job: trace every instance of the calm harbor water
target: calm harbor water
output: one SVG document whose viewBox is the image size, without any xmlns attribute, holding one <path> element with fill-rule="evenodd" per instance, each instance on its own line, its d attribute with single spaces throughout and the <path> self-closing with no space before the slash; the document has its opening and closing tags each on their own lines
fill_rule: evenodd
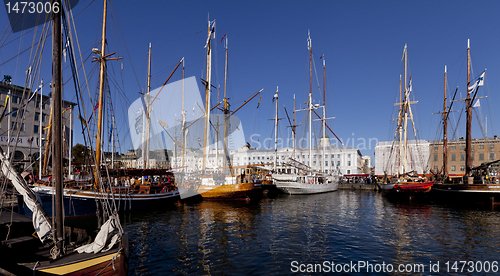
<svg viewBox="0 0 500 276">
<path fill-rule="evenodd" d="M 274 198 L 264 198 L 259 201 L 203 201 L 194 203 L 178 202 L 163 210 L 124 214 L 121 218 L 125 229 L 128 233 L 131 253 L 129 274 L 134 275 L 280 275 L 303 271 L 307 274 L 328 274 L 334 271 L 338 274 L 393 275 L 440 275 L 444 274 L 461 275 L 494 275 L 499 273 L 500 249 L 500 211 L 475 208 L 463 208 L 427 202 L 392 202 L 378 192 L 339 191 L 332 193 L 302 196 L 280 195 Z M 459 261 L 468 261 L 465 265 Z"/>
</svg>

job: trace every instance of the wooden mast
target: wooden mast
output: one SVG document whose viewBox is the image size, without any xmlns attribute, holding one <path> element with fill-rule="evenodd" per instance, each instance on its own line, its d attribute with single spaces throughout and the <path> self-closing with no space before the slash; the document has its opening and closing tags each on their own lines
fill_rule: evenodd
<svg viewBox="0 0 500 276">
<path fill-rule="evenodd" d="M 62 136 L 62 120 L 61 109 L 62 97 L 61 93 L 62 87 L 62 70 L 61 65 L 62 43 L 61 18 L 61 12 L 57 13 L 52 13 L 53 21 L 53 50 L 52 54 L 53 64 L 53 70 L 54 74 L 53 79 L 53 91 L 52 95 L 53 103 L 53 123 L 52 128 L 54 133 L 53 142 L 52 162 L 53 166 L 53 176 L 56 193 L 55 199 L 56 203 L 55 211 L 56 213 L 55 225 L 56 233 L 56 238 L 55 238 L 58 256 L 63 254 L 64 229 L 63 220 L 63 179 Z M 60 0 L 56 0 L 54 6 L 56 3 L 59 7 L 63 7 Z"/>
<path fill-rule="evenodd" d="M 104 0 L 103 17 L 102 35 L 101 44 L 101 49 L 99 61 L 100 61 L 100 79 L 98 109 L 98 124 L 96 144 L 96 174 L 95 172 L 96 185 L 98 180 L 99 174 L 100 165 L 101 149 L 102 127 L 103 108 L 104 96 L 104 85 L 105 63 L 105 55 L 106 33 L 106 22 L 107 6 L 107 2 L 108 1 Z"/>
<path fill-rule="evenodd" d="M 471 141 L 472 143 L 471 134 L 471 129 L 472 113 L 470 92 L 469 88 L 470 84 L 470 40 L 468 40 L 467 51 L 467 86 L 466 111 L 467 115 L 466 126 L 466 175 L 470 177 L 470 171 L 472 167 L 472 154 Z"/>
<path fill-rule="evenodd" d="M 227 167 L 230 162 L 230 160 L 227 148 L 228 142 L 228 125 L 227 127 L 229 116 L 229 104 L 226 93 L 227 87 L 228 62 L 228 38 L 226 35 L 225 52 L 225 71 L 224 92 L 223 104 L 224 124 L 224 130 L 223 145 L 224 155 L 224 157 L 225 155 L 223 167 Z M 233 164 L 229 164 L 230 167 Z"/>
<path fill-rule="evenodd" d="M 146 107 L 145 114 L 146 116 L 144 141 L 143 158 L 143 168 L 145 169 L 149 168 L 149 141 L 150 115 L 149 117 L 150 109 L 150 90 L 151 68 L 151 43 L 149 44 L 148 57 L 148 68 L 147 87 L 147 91 L 145 99 L 145 109 Z M 174 146 L 175 148 L 175 144 L 174 142 Z"/>
<path fill-rule="evenodd" d="M 447 165 L 447 148 L 448 144 L 447 137 L 447 120 L 448 116 L 447 109 L 447 68 L 445 65 L 444 80 L 444 102 L 443 123 L 443 177 L 446 178 L 448 174 Z"/>
<path fill-rule="evenodd" d="M 403 174 L 407 172 L 408 172 L 407 167 L 407 156 L 408 152 L 407 147 L 407 134 L 408 106 L 408 97 L 407 76 L 407 48 L 405 44 L 405 66 L 404 89 L 405 93 L 404 98 L 404 103 L 403 108 L 404 118 L 403 139 L 404 139 L 403 154 Z"/>
<path fill-rule="evenodd" d="M 186 120 L 186 113 L 184 107 L 185 107 L 184 98 L 185 75 L 184 58 L 182 60 L 183 64 L 183 68 L 182 75 L 183 73 L 182 80 L 183 78 L 182 87 L 182 128 L 181 132 L 182 138 L 182 164 L 183 172 L 185 172 L 185 166 L 184 168 L 185 158 L 186 136 L 186 126 L 185 128 Z M 180 180 L 183 181 L 183 178 Z"/>
<path fill-rule="evenodd" d="M 203 153 L 202 170 L 204 173 L 206 166 L 206 157 L 208 156 L 209 150 L 206 148 L 210 145 L 207 140 L 209 139 L 210 125 L 210 117 L 209 119 L 210 112 L 210 108 L 211 76 L 211 40 L 212 34 L 211 27 L 211 23 L 212 22 L 208 21 L 208 35 L 206 47 L 207 47 L 207 79 L 205 85 L 205 91 L 206 95 L 205 104 L 205 129 L 204 136 Z"/>
<path fill-rule="evenodd" d="M 323 54 L 323 118 L 322 122 L 323 136 L 323 141 L 324 143 L 327 141 L 326 138 L 326 128 L 325 130 L 326 124 L 326 66 L 324 56 Z M 323 158 L 322 162 L 323 174 L 325 171 L 326 151 L 326 146 L 328 145 L 324 144 L 323 143 Z"/>
<path fill-rule="evenodd" d="M 278 141 L 277 143 L 278 127 L 278 85 L 277 88 L 276 92 L 274 96 L 275 104 L 275 139 L 274 164 L 274 169 L 276 173 L 277 171 L 277 164 L 278 166 L 277 159 L 277 149 Z"/>
<path fill-rule="evenodd" d="M 310 37 L 310 33 L 308 30 L 308 44 L 310 67 L 310 86 L 309 101 L 308 106 L 309 104 L 309 162 L 308 166 L 312 167 L 312 111 L 313 107 L 312 102 L 312 45 Z"/>
</svg>

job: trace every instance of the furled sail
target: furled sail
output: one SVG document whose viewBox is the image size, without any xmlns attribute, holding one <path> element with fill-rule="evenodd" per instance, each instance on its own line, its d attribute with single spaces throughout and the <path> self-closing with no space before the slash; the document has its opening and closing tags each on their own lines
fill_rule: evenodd
<svg viewBox="0 0 500 276">
<path fill-rule="evenodd" d="M 84 245 L 75 249 L 79 253 L 97 253 L 101 251 L 105 252 L 112 248 L 114 244 L 118 241 L 118 239 L 121 235 L 121 233 L 117 232 L 118 228 L 117 224 L 120 224 L 115 216 L 111 216 L 101 227 L 101 228 L 95 239 L 92 243 Z M 105 248 L 106 244 L 108 246 Z"/>
<path fill-rule="evenodd" d="M 0 148 L 1 170 L 3 175 L 9 179 L 12 183 L 15 188 L 23 197 L 24 201 L 28 208 L 32 211 L 33 215 L 32 220 L 34 228 L 35 229 L 40 240 L 43 242 L 50 237 L 51 231 L 51 225 L 45 212 L 38 201 L 36 196 L 34 192 L 30 189 L 25 181 L 11 165 L 9 160 L 6 157 L 3 151 Z"/>
</svg>

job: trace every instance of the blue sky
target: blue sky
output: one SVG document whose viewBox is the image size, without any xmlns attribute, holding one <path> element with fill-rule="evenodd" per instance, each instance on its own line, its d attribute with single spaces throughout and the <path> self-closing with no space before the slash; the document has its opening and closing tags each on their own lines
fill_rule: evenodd
<svg viewBox="0 0 500 276">
<path fill-rule="evenodd" d="M 481 101 L 480 118 L 488 117 L 488 137 L 496 134 L 496 121 L 499 111 L 493 107 L 498 101 L 500 53 L 499 52 L 500 2 L 496 1 L 111 1 L 108 15 L 108 52 L 117 52 L 123 61 L 109 61 L 110 74 L 119 89 L 111 88 L 123 152 L 131 143 L 126 118 L 128 105 L 137 99 L 146 86 L 148 44 L 152 42 L 152 89 L 161 86 L 180 59 L 184 57 L 186 61 L 186 76 L 204 77 L 207 19 L 216 20 L 216 30 L 213 83 L 224 88 L 224 49 L 220 41 L 225 33 L 229 39 L 229 60 L 228 93 L 233 110 L 259 90 L 263 89 L 261 104 L 257 110 L 258 97 L 234 114 L 241 118 L 248 141 L 252 134 L 260 135 L 260 141 L 273 136 L 274 106 L 271 101 L 278 85 L 280 93 L 280 117 L 285 118 L 283 104 L 291 114 L 294 93 L 297 100 L 297 108 L 303 107 L 309 91 L 309 59 L 307 47 L 307 31 L 311 32 L 314 61 L 318 76 L 313 72 L 313 97 L 319 102 L 323 84 L 320 56 L 324 54 L 326 61 L 327 116 L 336 118 L 327 122 L 338 136 L 361 149 L 361 154 L 373 156 L 375 141 L 392 141 L 395 125 L 390 120 L 395 115 L 393 105 L 399 92 L 399 75 L 403 72 L 401 60 L 404 44 L 408 45 L 409 68 L 413 79 L 413 95 L 419 103 L 413 107 L 420 139 L 431 140 L 438 138 L 439 116 L 431 114 L 441 111 L 444 65 L 448 66 L 449 94 L 459 85 L 459 98 L 465 97 L 467 39 L 471 39 L 471 52 L 474 77 L 487 68 L 485 86 L 478 92 L 489 97 Z M 102 2 L 86 0 L 79 3 L 73 10 L 80 45 L 84 59 L 90 55 L 90 49 L 97 46 L 101 36 Z M 7 62 L 10 57 L 31 44 L 33 33 L 32 29 L 24 31 L 25 39 L 16 39 L 24 33 L 2 35 L 0 53 L 0 75 L 10 74 L 15 84 L 23 83 L 29 51 L 20 58 Z M 91 76 L 90 95 L 95 96 L 96 63 L 85 62 L 86 73 Z M 41 74 L 45 80 L 50 79 L 50 40 L 44 55 L 45 69 Z M 288 137 L 290 130 L 285 119 L 280 122 L 279 137 Z M 72 85 L 69 81 L 65 91 L 65 99 L 74 101 Z M 299 135 L 304 135 L 303 114 L 298 113 Z M 455 137 L 465 136 L 463 115 Z M 454 117 L 455 125 L 463 105 L 456 102 Z M 7 27 L 8 21 L 5 12 L 0 11 L 0 24 Z M 483 137 L 478 128 L 474 127 L 473 137 Z M 179 80 L 182 75 L 177 71 L 172 80 Z M 84 141 L 76 134 L 75 143 Z M 64 78 L 68 80 L 69 72 L 66 68 Z"/>
</svg>

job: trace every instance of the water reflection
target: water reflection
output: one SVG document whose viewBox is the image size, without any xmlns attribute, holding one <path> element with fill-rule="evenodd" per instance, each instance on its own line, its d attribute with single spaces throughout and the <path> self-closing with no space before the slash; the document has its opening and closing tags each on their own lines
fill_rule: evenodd
<svg viewBox="0 0 500 276">
<path fill-rule="evenodd" d="M 500 230 L 500 216 L 498 211 L 462 209 L 428 202 L 396 202 L 388 200 L 380 194 L 372 192 L 341 191 L 333 193 L 305 196 L 281 195 L 275 198 L 265 198 L 258 202 L 236 201 L 204 201 L 196 203 L 179 203 L 164 210 L 139 213 L 123 214 L 122 220 L 130 237 L 131 254 L 130 273 L 136 274 L 220 275 L 225 274 L 290 274 L 291 262 L 310 263 L 320 263 L 327 261 L 338 263 L 365 261 L 374 263 L 411 264 L 427 264 L 440 261 L 442 269 L 445 261 L 466 260 L 495 261 L 500 251 L 500 243 L 497 238 Z"/>
</svg>

